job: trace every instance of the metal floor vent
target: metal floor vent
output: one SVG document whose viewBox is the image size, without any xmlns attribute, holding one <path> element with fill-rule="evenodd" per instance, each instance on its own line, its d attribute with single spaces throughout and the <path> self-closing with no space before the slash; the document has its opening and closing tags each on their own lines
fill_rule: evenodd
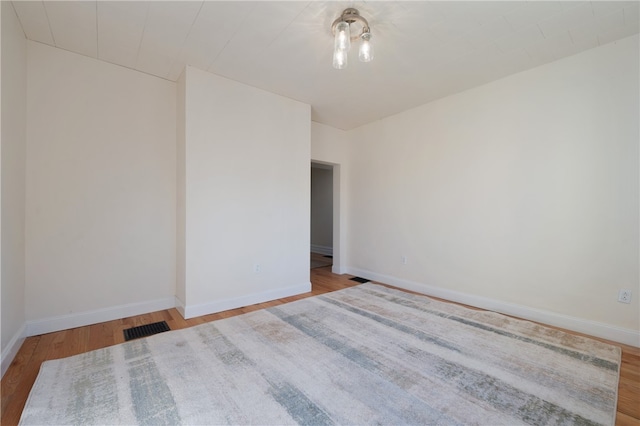
<svg viewBox="0 0 640 426">
<path fill-rule="evenodd" d="M 370 280 L 365 278 L 359 277 L 355 276 L 357 277 L 350 278 L 350 280 L 355 281 L 361 283 L 365 283 L 370 281 Z"/>
<path fill-rule="evenodd" d="M 123 330 L 125 341 L 127 341 L 135 339 L 149 336 L 163 332 L 170 331 L 170 329 L 166 321 L 162 321 L 154 323 L 135 327 Z"/>
</svg>

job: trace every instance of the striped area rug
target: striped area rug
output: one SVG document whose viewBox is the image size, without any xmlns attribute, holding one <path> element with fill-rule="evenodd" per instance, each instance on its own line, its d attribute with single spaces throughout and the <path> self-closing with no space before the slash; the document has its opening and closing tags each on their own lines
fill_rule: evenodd
<svg viewBox="0 0 640 426">
<path fill-rule="evenodd" d="M 284 424 L 487 425 L 548 424 L 610 425 L 614 423 L 621 351 L 616 347 L 498 314 L 472 310 L 373 284 L 363 285 L 182 330 L 173 331 L 60 360 L 44 362 L 23 412 L 21 424 Z"/>
</svg>

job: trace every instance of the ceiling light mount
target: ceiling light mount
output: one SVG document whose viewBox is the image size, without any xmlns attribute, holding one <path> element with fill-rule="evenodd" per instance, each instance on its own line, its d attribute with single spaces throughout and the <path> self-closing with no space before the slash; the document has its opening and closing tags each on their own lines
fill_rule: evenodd
<svg viewBox="0 0 640 426">
<path fill-rule="evenodd" d="M 351 42 L 360 40 L 359 55 L 360 62 L 370 62 L 373 58 L 373 49 L 370 42 L 371 38 L 371 32 L 368 21 L 360 15 L 358 10 L 354 8 L 347 8 L 342 13 L 332 24 L 331 29 L 334 36 L 334 43 L 333 66 L 337 69 L 344 69 L 347 65 L 347 54 L 351 46 Z"/>
</svg>

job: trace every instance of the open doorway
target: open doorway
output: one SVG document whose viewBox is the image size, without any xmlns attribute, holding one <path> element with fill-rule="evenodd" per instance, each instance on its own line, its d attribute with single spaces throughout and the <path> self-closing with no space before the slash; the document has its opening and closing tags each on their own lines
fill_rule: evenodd
<svg viewBox="0 0 640 426">
<path fill-rule="evenodd" d="M 334 230 L 333 219 L 334 213 L 333 192 L 333 165 L 311 162 L 311 177 L 310 240 L 310 265 L 311 269 L 332 266 L 333 262 L 334 247 L 333 238 Z"/>
</svg>

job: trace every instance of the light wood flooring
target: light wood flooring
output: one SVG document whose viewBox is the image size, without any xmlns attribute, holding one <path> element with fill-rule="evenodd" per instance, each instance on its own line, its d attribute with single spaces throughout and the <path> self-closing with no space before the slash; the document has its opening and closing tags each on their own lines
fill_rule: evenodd
<svg viewBox="0 0 640 426">
<path fill-rule="evenodd" d="M 166 310 L 78 328 L 31 337 L 27 338 L 1 381 L 1 413 L 0 424 L 5 425 L 14 425 L 18 423 L 23 407 L 43 361 L 70 356 L 124 342 L 123 329 L 165 320 L 172 330 L 189 327 L 207 322 L 285 303 L 300 299 L 357 285 L 358 283 L 349 280 L 349 275 L 336 275 L 331 273 L 331 267 L 311 269 L 312 291 L 305 294 L 186 320 L 174 309 Z M 640 425 L 640 349 L 618 344 L 623 349 L 618 398 L 618 408 L 616 425 Z"/>
</svg>

